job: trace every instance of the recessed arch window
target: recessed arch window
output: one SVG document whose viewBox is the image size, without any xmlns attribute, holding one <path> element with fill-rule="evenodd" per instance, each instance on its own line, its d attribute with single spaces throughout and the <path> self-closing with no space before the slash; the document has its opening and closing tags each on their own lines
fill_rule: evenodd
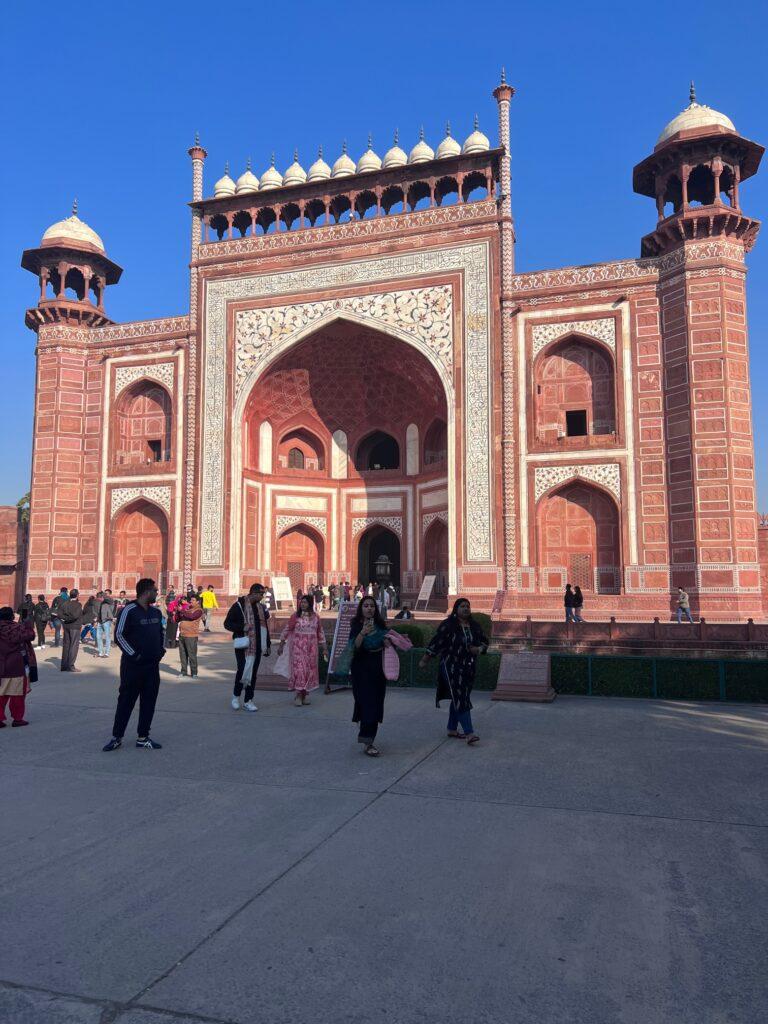
<svg viewBox="0 0 768 1024">
<path fill-rule="evenodd" d="M 539 443 L 555 443 L 569 439 L 584 438 L 595 435 L 614 435 L 616 430 L 614 365 L 610 355 L 601 345 L 586 338 L 571 336 L 542 353 L 534 367 L 534 404 L 536 424 L 536 438 Z"/>
<path fill-rule="evenodd" d="M 292 447 L 288 453 L 288 468 L 297 469 L 305 469 L 305 454 L 299 447 Z"/>
<path fill-rule="evenodd" d="M 116 444 L 114 448 L 114 464 L 121 466 L 140 466 L 171 461 L 172 415 L 171 399 L 165 388 L 153 381 L 145 380 L 136 381 L 119 396 L 116 405 Z"/>
<path fill-rule="evenodd" d="M 396 439 L 391 435 L 383 431 L 374 431 L 362 440 L 358 446 L 355 461 L 356 469 L 361 472 L 399 469 L 400 464 L 400 447 Z"/>
</svg>

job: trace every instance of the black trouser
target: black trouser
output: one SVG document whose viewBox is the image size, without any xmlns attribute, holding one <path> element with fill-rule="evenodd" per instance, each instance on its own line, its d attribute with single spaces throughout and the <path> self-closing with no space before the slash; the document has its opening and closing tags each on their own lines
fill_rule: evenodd
<svg viewBox="0 0 768 1024">
<path fill-rule="evenodd" d="M 198 637 L 186 637 L 179 634 L 178 641 L 182 674 L 187 674 L 188 668 L 191 676 L 197 676 L 198 672 L 197 650 L 198 648 Z"/>
<path fill-rule="evenodd" d="M 374 741 L 378 730 L 378 722 L 369 723 L 361 722 L 359 726 L 358 741 L 360 743 L 369 744 Z"/>
<path fill-rule="evenodd" d="M 45 642 L 46 622 L 35 621 L 35 624 L 37 632 L 38 646 L 43 646 Z"/>
<path fill-rule="evenodd" d="M 160 684 L 159 661 L 145 664 L 137 664 L 123 655 L 120 667 L 120 684 L 116 711 L 113 728 L 113 736 L 120 739 L 124 736 L 127 725 L 137 700 L 139 700 L 138 736 L 144 738 L 149 735 Z"/>
<path fill-rule="evenodd" d="M 244 671 L 247 652 L 247 648 L 235 648 L 235 653 L 237 668 L 233 692 L 235 696 L 240 696 L 243 690 L 243 685 L 242 678 Z M 257 652 L 252 674 L 250 679 L 245 681 L 245 702 L 251 701 L 254 695 L 255 683 L 260 662 L 261 653 Z"/>
<path fill-rule="evenodd" d="M 70 671 L 75 667 L 75 663 L 79 649 L 80 641 L 81 626 L 63 625 L 63 643 L 61 661 L 61 671 Z"/>
</svg>

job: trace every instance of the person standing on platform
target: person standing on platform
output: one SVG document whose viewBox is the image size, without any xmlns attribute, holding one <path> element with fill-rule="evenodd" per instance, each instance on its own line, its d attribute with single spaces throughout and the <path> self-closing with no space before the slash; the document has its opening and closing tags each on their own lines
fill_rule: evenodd
<svg viewBox="0 0 768 1024">
<path fill-rule="evenodd" d="M 359 724 L 358 742 L 363 745 L 364 754 L 372 757 L 379 756 L 380 751 L 374 744 L 379 726 L 383 721 L 386 680 L 383 664 L 383 653 L 387 638 L 387 626 L 380 613 L 376 600 L 369 594 L 358 603 L 355 617 L 351 625 L 349 645 L 352 652 L 351 673 L 354 702 L 353 721 Z"/>
<path fill-rule="evenodd" d="M 101 599 L 97 602 L 95 610 L 96 614 L 96 636 L 98 658 L 108 658 L 110 653 L 113 624 L 115 617 L 115 603 L 111 595 L 111 591 L 107 590 L 101 595 Z"/>
<path fill-rule="evenodd" d="M 45 638 L 45 633 L 47 626 L 51 619 L 51 610 L 45 599 L 45 595 L 39 595 L 38 600 L 33 607 L 33 619 L 37 634 L 37 649 L 44 649 L 46 645 Z"/>
<path fill-rule="evenodd" d="M 419 663 L 420 668 L 426 667 L 430 658 L 439 657 L 436 705 L 439 709 L 441 700 L 450 700 L 447 735 L 453 738 L 465 738 L 469 746 L 479 742 L 479 737 L 474 731 L 471 716 L 471 693 L 476 673 L 477 657 L 487 651 L 488 641 L 479 625 L 471 616 L 471 606 L 468 600 L 459 598 L 455 603 L 451 614 L 439 626 Z M 458 731 L 459 724 L 462 728 L 463 734 Z"/>
<path fill-rule="evenodd" d="M 120 683 L 112 737 L 102 749 L 107 752 L 119 749 L 137 699 L 140 703 L 136 747 L 153 750 L 161 749 L 162 745 L 150 738 L 150 731 L 160 684 L 159 664 L 165 654 L 162 614 L 155 604 L 157 597 L 157 588 L 154 580 L 146 578 L 137 581 L 135 601 L 130 601 L 120 614 L 116 632 L 116 641 L 122 652 L 120 667 Z"/>
<path fill-rule="evenodd" d="M 581 613 L 584 603 L 584 598 L 580 586 L 576 585 L 574 589 L 573 599 L 574 621 L 581 624 L 584 621 Z"/>
<path fill-rule="evenodd" d="M 73 588 L 69 593 L 69 599 L 62 604 L 60 614 L 63 627 L 63 643 L 61 661 L 61 671 L 79 672 L 75 665 L 80 643 L 81 630 L 83 626 L 83 607 L 79 600 L 79 591 Z"/>
<path fill-rule="evenodd" d="M 677 611 L 677 623 L 681 624 L 684 615 L 692 625 L 693 621 L 690 610 L 690 601 L 688 593 L 681 587 L 678 588 Z"/>
<path fill-rule="evenodd" d="M 567 583 L 565 588 L 564 597 L 565 619 L 566 623 L 574 620 L 574 596 L 571 584 Z"/>
<path fill-rule="evenodd" d="M 261 603 L 264 593 L 264 586 L 256 582 L 250 587 L 248 595 L 238 598 L 229 609 L 224 621 L 224 629 L 232 633 L 234 650 L 237 667 L 231 704 L 232 710 L 240 710 L 240 698 L 245 686 L 243 710 L 255 713 L 258 709 L 253 700 L 256 678 L 262 656 L 269 657 L 271 652 L 271 642 L 269 634 L 269 613 Z"/>
<path fill-rule="evenodd" d="M 277 657 L 282 655 L 285 645 L 289 643 L 290 668 L 289 689 L 295 693 L 294 703 L 298 706 L 309 705 L 308 693 L 319 687 L 318 658 L 320 650 L 326 662 L 328 658 L 327 645 L 320 617 L 315 611 L 311 595 L 305 595 L 301 600 L 298 612 L 293 614 L 282 633 Z"/>
<path fill-rule="evenodd" d="M 209 585 L 205 591 L 200 596 L 200 601 L 203 611 L 204 632 L 210 632 L 210 622 L 212 622 L 212 611 L 218 609 L 218 605 L 213 586 Z"/>
<path fill-rule="evenodd" d="M 10 704 L 12 727 L 21 727 L 29 724 L 24 718 L 26 696 L 30 689 L 30 683 L 37 680 L 36 660 L 32 647 L 35 631 L 32 616 L 15 623 L 13 608 L 7 606 L 0 609 L 0 728 L 4 728 L 6 707 Z"/>
<path fill-rule="evenodd" d="M 174 613 L 178 626 L 178 645 L 180 657 L 180 675 L 194 677 L 198 676 L 198 640 L 203 612 L 195 596 L 188 602 L 176 601 Z"/>
<path fill-rule="evenodd" d="M 61 642 L 62 625 L 61 612 L 61 606 L 69 599 L 69 594 L 66 587 L 62 587 L 58 595 L 54 597 L 51 607 L 51 620 L 54 630 L 54 646 L 59 646 Z"/>
</svg>

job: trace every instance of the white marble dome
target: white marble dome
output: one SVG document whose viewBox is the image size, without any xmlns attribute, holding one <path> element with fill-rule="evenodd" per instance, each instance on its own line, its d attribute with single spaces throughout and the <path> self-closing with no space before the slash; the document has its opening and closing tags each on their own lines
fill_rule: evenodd
<svg viewBox="0 0 768 1024">
<path fill-rule="evenodd" d="M 368 141 L 368 145 L 366 150 L 358 161 L 356 168 L 356 173 L 362 173 L 376 171 L 382 168 L 382 159 L 373 151 L 372 144 L 372 138 L 369 134 Z"/>
<path fill-rule="evenodd" d="M 438 159 L 443 159 L 460 155 L 461 153 L 461 145 L 452 136 L 450 122 L 446 123 L 446 136 L 440 143 L 435 154 Z"/>
<path fill-rule="evenodd" d="M 295 149 L 293 162 L 287 169 L 283 177 L 283 185 L 287 186 L 304 184 L 307 179 L 307 173 L 298 161 L 298 151 Z"/>
<path fill-rule="evenodd" d="M 321 145 L 318 150 L 318 159 L 310 166 L 306 181 L 310 182 L 329 179 L 331 176 L 331 168 L 323 158 L 323 150 Z"/>
<path fill-rule="evenodd" d="M 283 183 L 283 177 L 275 167 L 275 156 L 273 152 L 271 159 L 271 163 L 268 169 L 262 175 L 260 181 L 260 191 L 272 190 L 281 187 Z"/>
<path fill-rule="evenodd" d="M 384 169 L 403 166 L 407 164 L 408 160 L 407 154 L 399 145 L 399 133 L 396 129 L 394 136 L 393 146 L 386 152 L 382 165 Z"/>
<path fill-rule="evenodd" d="M 347 145 L 345 140 L 342 147 L 342 152 L 338 159 L 334 163 L 331 174 L 332 178 L 344 177 L 354 175 L 356 171 L 356 166 L 347 153 Z"/>
<path fill-rule="evenodd" d="M 435 157 L 434 150 L 424 141 L 424 130 L 422 126 L 420 130 L 418 143 L 412 149 L 408 157 L 408 164 L 417 164 L 430 161 Z"/>
<path fill-rule="evenodd" d="M 214 184 L 214 197 L 221 197 L 234 195 L 236 191 L 236 186 L 235 181 L 229 176 L 229 163 L 225 164 L 225 170 L 224 175 Z"/>
<path fill-rule="evenodd" d="M 475 115 L 473 132 L 468 136 L 464 142 L 461 150 L 462 154 L 467 155 L 480 152 L 488 151 L 490 147 L 489 139 L 479 130 L 479 123 L 477 115 Z"/>
<path fill-rule="evenodd" d="M 659 136 L 656 143 L 657 146 L 680 131 L 718 126 L 736 132 L 735 124 L 726 115 L 708 106 L 697 102 L 694 85 L 692 81 L 690 91 L 690 99 L 689 106 L 680 113 L 667 124 Z"/>
<path fill-rule="evenodd" d="M 77 216 L 77 201 L 74 202 L 72 216 L 52 224 L 44 233 L 41 240 L 41 246 L 50 246 L 60 242 L 68 243 L 75 247 L 85 245 L 95 248 L 105 254 L 104 243 L 99 235 Z"/>
<path fill-rule="evenodd" d="M 250 157 L 248 158 L 246 170 L 237 180 L 235 190 L 236 194 L 252 193 L 258 191 L 259 187 L 259 180 L 256 175 L 252 173 Z"/>
</svg>

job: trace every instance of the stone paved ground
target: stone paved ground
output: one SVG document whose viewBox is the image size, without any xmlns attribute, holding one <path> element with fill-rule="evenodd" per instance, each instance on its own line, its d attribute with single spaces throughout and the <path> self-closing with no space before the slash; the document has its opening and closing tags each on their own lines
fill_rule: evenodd
<svg viewBox="0 0 768 1024">
<path fill-rule="evenodd" d="M 0 731 L 1 895 L 0 904 L 0 1020 L 5 1024 L 255 1024 L 459 1024 L 756 1024 L 768 1018 L 765 960 L 768 912 L 768 712 L 765 708 L 562 697 L 550 706 L 495 704 L 479 694 L 475 721 L 484 741 L 475 749 L 442 737 L 444 719 L 427 691 L 389 691 L 379 761 L 363 758 L 354 742 L 350 694 L 317 695 L 309 709 L 295 709 L 285 693 L 259 693 L 259 714 L 233 713 L 228 706 L 231 650 L 224 644 L 206 644 L 201 679 L 180 682 L 168 657 L 154 731 L 164 750 L 102 753 L 113 713 L 117 662 L 81 655 L 82 675 L 61 677 L 53 651 L 43 652 L 41 679 L 29 700 L 29 729 Z"/>
</svg>

